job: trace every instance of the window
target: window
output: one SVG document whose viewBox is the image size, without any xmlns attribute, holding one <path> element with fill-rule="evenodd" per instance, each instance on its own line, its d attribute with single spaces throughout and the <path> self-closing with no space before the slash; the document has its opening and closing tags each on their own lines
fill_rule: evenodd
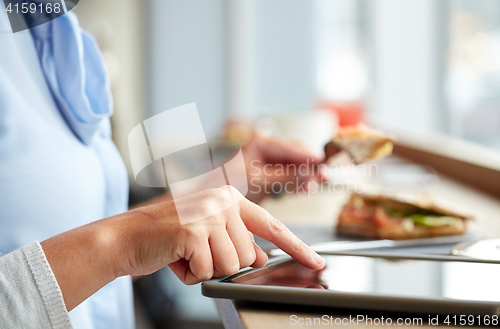
<svg viewBox="0 0 500 329">
<path fill-rule="evenodd" d="M 446 98 L 449 110 L 450 126 L 450 133 L 496 148 L 500 150 L 500 2 L 488 0 L 451 0 L 449 5 L 448 48 L 446 64 Z"/>
</svg>

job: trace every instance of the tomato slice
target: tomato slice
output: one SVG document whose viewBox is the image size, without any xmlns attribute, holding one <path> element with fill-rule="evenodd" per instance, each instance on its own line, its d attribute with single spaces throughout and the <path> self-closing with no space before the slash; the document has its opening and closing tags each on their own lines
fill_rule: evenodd
<svg viewBox="0 0 500 329">
<path fill-rule="evenodd" d="M 357 207 L 353 205 L 346 205 L 342 211 L 339 216 L 339 222 L 343 221 L 356 222 L 363 222 L 370 221 L 373 217 L 374 212 L 373 208 L 367 206 Z"/>
<path fill-rule="evenodd" d="M 388 216 L 384 210 L 383 207 L 376 207 L 373 219 L 375 226 L 379 228 L 384 227 L 391 227 L 396 226 L 400 224 L 400 218 L 393 218 Z"/>
</svg>

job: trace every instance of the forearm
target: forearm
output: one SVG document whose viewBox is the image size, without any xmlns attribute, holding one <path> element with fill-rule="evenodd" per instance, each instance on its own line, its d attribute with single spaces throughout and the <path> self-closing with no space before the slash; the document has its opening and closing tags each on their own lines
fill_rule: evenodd
<svg viewBox="0 0 500 329">
<path fill-rule="evenodd" d="M 117 276 L 115 265 L 115 261 L 119 255 L 119 245 L 116 219 L 112 217 L 89 224 L 61 234 L 41 242 L 42 247 L 62 292 L 67 310 L 70 311 L 105 285 L 114 280 Z"/>
</svg>

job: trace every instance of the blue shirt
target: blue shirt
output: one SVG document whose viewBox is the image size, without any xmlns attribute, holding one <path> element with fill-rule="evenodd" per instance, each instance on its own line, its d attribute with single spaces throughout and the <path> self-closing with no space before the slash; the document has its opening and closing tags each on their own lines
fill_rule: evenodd
<svg viewBox="0 0 500 329">
<path fill-rule="evenodd" d="M 10 29 L 3 3 L 0 7 L 0 252 L 9 252 L 35 240 L 41 241 L 65 231 L 127 210 L 128 184 L 126 170 L 118 152 L 111 139 L 109 118 L 104 115 L 94 122 L 92 134 L 88 134 L 88 127 L 84 130 L 85 136 L 81 136 L 68 118 L 56 96 L 41 64 L 37 46 L 30 32 L 9 33 Z M 133 328 L 134 324 L 131 281 L 129 277 L 122 277 L 109 284 L 70 312 L 74 328 Z"/>
</svg>

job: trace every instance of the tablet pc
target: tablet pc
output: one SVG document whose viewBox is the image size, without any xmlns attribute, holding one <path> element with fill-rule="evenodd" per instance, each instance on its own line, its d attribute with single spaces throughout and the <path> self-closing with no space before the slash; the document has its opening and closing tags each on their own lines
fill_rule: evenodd
<svg viewBox="0 0 500 329">
<path fill-rule="evenodd" d="M 221 279 L 213 279 L 202 284 L 202 293 L 207 297 L 289 304 L 382 311 L 458 315 L 489 315 L 498 317 L 500 313 L 500 263 L 492 261 L 488 262 L 478 262 L 471 259 L 440 256 L 365 255 L 349 253 L 350 254 L 324 255 L 326 266 L 322 271 L 309 270 L 288 257 L 283 257 L 272 262 L 262 269 L 245 269 L 233 276 Z"/>
</svg>

